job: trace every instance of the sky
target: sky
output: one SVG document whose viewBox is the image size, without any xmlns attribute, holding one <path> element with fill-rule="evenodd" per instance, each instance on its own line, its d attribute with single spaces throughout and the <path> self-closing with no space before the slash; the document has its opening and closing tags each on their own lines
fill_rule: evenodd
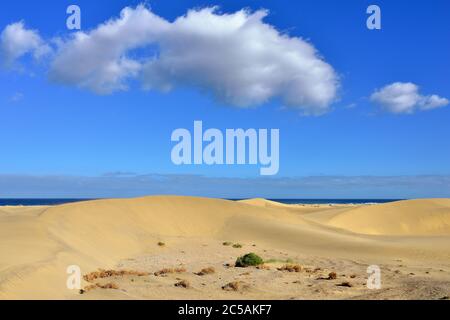
<svg viewBox="0 0 450 320">
<path fill-rule="evenodd" d="M 393 198 L 450 197 L 450 82 L 449 1 L 422 1 L 332 1 L 145 1 L 18 1 L 3 3 L 0 14 L 0 198 L 26 197 L 126 197 L 150 194 L 178 194 L 235 198 L 259 196 L 271 198 Z M 192 129 L 195 120 L 202 120 L 204 128 L 280 129 L 279 171 L 276 176 L 262 177 L 258 165 L 175 165 L 171 160 L 171 133 L 178 128 Z M 81 30 L 68 30 L 66 8 L 74 3 L 81 8 Z M 368 6 L 374 4 L 381 8 L 381 30 L 369 30 L 366 25 Z"/>
</svg>

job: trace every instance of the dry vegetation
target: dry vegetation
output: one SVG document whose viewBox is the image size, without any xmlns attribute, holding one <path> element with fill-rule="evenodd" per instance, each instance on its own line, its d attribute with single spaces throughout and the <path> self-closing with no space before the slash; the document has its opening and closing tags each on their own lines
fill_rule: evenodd
<svg viewBox="0 0 450 320">
<path fill-rule="evenodd" d="M 240 291 L 248 287 L 244 282 L 240 281 L 233 281 L 223 286 L 222 289 L 226 291 Z"/>
<path fill-rule="evenodd" d="M 275 263 L 279 265 L 272 268 L 279 271 L 289 273 L 298 273 L 303 272 L 311 274 L 312 273 L 323 272 L 321 268 L 317 267 L 308 267 L 295 263 L 291 259 L 269 260 L 265 260 L 253 253 L 249 253 L 239 257 L 236 262 L 235 267 L 247 267 L 252 266 L 259 270 L 264 270 L 268 271 L 272 269 L 267 263 Z M 92 272 L 83 276 L 84 280 L 91 284 L 80 290 L 80 295 L 96 289 L 119 289 L 118 285 L 112 282 L 104 283 L 97 282 L 97 280 L 114 277 L 135 276 L 139 277 L 151 275 L 152 273 L 133 270 L 111 270 L 99 269 L 98 271 Z M 234 280 L 222 286 L 222 290 L 233 292 L 242 292 L 249 288 L 249 284 L 239 280 Z M 157 277 L 166 277 L 172 274 L 179 274 L 187 272 L 186 268 L 182 266 L 174 268 L 164 268 L 153 273 Z M 216 269 L 211 266 L 202 268 L 200 271 L 192 273 L 198 276 L 204 276 L 217 274 Z M 176 281 L 173 285 L 174 287 L 188 289 L 192 288 L 191 282 L 176 277 Z M 336 280 L 338 276 L 336 272 L 330 272 L 328 275 L 317 278 L 317 280 Z M 335 283 L 335 286 L 352 288 L 354 285 L 347 281 Z M 223 242 L 222 245 L 236 247 L 241 244 L 233 244 L 230 242 Z M 238 276 L 249 276 L 253 272 L 244 272 Z M 354 278 L 357 276 L 353 274 L 349 278 Z M 291 283 L 302 283 L 298 280 Z M 136 281 L 132 277 L 131 282 Z M 163 246 L 159 242 L 158 246 Z M 229 268 L 233 265 L 228 264 Z"/>
<path fill-rule="evenodd" d="M 346 281 L 345 281 L 341 283 L 336 285 L 336 286 L 345 287 L 353 287 L 353 286 L 350 282 Z"/>
<path fill-rule="evenodd" d="M 304 269 L 303 268 L 301 265 L 295 264 L 288 264 L 276 269 L 280 271 L 295 272 L 300 272 Z"/>
<path fill-rule="evenodd" d="M 188 283 L 190 282 L 186 280 L 182 280 L 176 283 L 175 284 L 176 287 L 186 288 L 187 289 L 191 287 L 190 283 Z"/>
<path fill-rule="evenodd" d="M 84 294 L 84 293 L 88 292 L 97 288 L 104 289 L 112 289 L 116 290 L 120 288 L 119 287 L 117 284 L 110 282 L 111 283 L 102 284 L 98 283 L 91 285 L 89 285 L 79 291 L 80 294 Z"/>
<path fill-rule="evenodd" d="M 262 270 L 271 270 L 270 266 L 264 264 L 256 266 L 257 269 Z"/>
<path fill-rule="evenodd" d="M 187 270 L 183 267 L 179 267 L 181 268 L 165 268 L 158 271 L 153 274 L 156 276 L 165 276 L 168 274 L 181 273 L 185 273 L 186 271 Z"/>
<path fill-rule="evenodd" d="M 333 280 L 337 279 L 337 275 L 336 272 L 330 272 L 328 276 L 327 280 Z"/>
<path fill-rule="evenodd" d="M 210 274 L 214 274 L 216 272 L 214 267 L 207 267 L 209 268 L 204 268 L 200 271 L 196 273 L 195 274 L 199 276 L 209 275 Z"/>
<path fill-rule="evenodd" d="M 123 276 L 137 276 L 141 277 L 144 276 L 148 276 L 149 274 L 148 272 L 144 272 L 131 270 L 109 270 L 99 269 L 98 271 L 92 272 L 83 276 L 83 279 L 88 282 L 92 282 L 97 279 L 101 279 L 118 276 L 122 277 Z"/>
</svg>

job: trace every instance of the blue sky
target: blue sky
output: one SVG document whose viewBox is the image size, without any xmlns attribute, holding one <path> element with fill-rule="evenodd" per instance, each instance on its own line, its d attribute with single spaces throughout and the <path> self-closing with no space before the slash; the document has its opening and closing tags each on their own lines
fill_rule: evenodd
<svg viewBox="0 0 450 320">
<path fill-rule="evenodd" d="M 178 86 L 168 93 L 142 90 L 136 78 L 126 82 L 129 89 L 101 95 L 88 89 L 49 79 L 49 60 L 36 62 L 28 55 L 19 58 L 15 69 L 3 68 L 0 72 L 0 181 L 0 197 L 79 196 L 88 197 L 141 195 L 151 193 L 185 193 L 177 188 L 155 188 L 146 183 L 129 186 L 129 177 L 139 180 L 143 175 L 156 174 L 166 177 L 186 177 L 186 194 L 234 197 L 246 196 L 307 197 L 450 197 L 450 153 L 450 106 L 444 105 L 434 108 L 422 108 L 432 94 L 442 99 L 450 98 L 449 72 L 450 68 L 450 23 L 448 19 L 450 5 L 448 1 L 338 1 L 155 1 L 146 2 L 153 13 L 171 22 L 189 9 L 218 5 L 221 13 L 233 13 L 244 8 L 269 10 L 263 21 L 291 37 L 307 39 L 334 70 L 339 79 L 338 91 L 325 114 L 304 116 L 297 108 L 285 107 L 281 98 L 276 96 L 266 102 L 243 108 L 217 98 L 209 91 L 186 85 Z M 258 190 L 259 166 L 175 166 L 170 159 L 172 131 L 177 128 L 192 128 L 194 120 L 202 120 L 206 128 L 280 128 L 280 170 L 272 187 L 268 179 Z M 37 31 L 42 39 L 49 42 L 57 36 L 67 40 L 73 32 L 66 29 L 66 9 L 73 1 L 43 1 L 35 2 L 19 0 L 2 4 L 0 15 L 0 29 L 22 20 L 25 27 Z M 82 13 L 82 31 L 88 33 L 106 20 L 118 17 L 122 8 L 129 6 L 135 8 L 140 1 L 77 1 Z M 410 112 L 393 112 L 386 100 L 373 98 L 373 93 L 395 83 L 417 85 L 417 102 Z M 371 4 L 379 4 L 382 14 L 382 30 L 366 29 L 366 8 Z M 333 177 L 364 177 L 359 187 L 329 184 Z M 99 178 L 95 188 L 73 189 L 74 179 L 82 185 L 84 177 Z M 308 177 L 321 177 L 321 187 L 294 183 Z M 112 191 L 102 178 L 114 174 L 118 188 Z M 383 179 L 382 187 L 374 190 L 372 183 Z M 128 54 L 140 57 L 146 53 L 137 50 Z M 49 176 L 57 177 L 64 182 L 58 185 Z M 289 188 L 279 189 L 284 180 Z M 19 187 L 11 191 L 15 182 Z"/>
</svg>

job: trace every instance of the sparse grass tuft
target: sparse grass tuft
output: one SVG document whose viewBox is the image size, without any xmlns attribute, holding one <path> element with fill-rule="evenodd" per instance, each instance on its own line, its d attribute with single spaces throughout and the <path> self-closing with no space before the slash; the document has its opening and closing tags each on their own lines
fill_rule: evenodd
<svg viewBox="0 0 450 320">
<path fill-rule="evenodd" d="M 243 282 L 239 281 L 233 281 L 223 286 L 222 289 L 226 291 L 239 291 L 245 288 L 246 286 Z"/>
<path fill-rule="evenodd" d="M 224 247 L 225 246 L 230 246 L 234 243 L 227 241 L 222 243 Z"/>
<path fill-rule="evenodd" d="M 269 270 L 271 269 L 270 266 L 263 264 L 261 265 L 256 266 L 257 269 L 262 270 Z"/>
<path fill-rule="evenodd" d="M 195 274 L 199 276 L 209 275 L 210 274 L 214 274 L 215 272 L 215 268 L 213 267 L 209 267 L 207 268 L 203 268 L 200 272 L 196 273 Z"/>
<path fill-rule="evenodd" d="M 186 288 L 187 289 L 191 287 L 190 283 L 188 283 L 190 282 L 186 280 L 182 280 L 176 283 L 175 284 L 176 287 Z"/>
<path fill-rule="evenodd" d="M 232 246 L 234 248 L 241 248 L 244 246 L 241 244 L 237 243 Z"/>
<path fill-rule="evenodd" d="M 272 259 L 274 258 L 266 260 L 265 259 L 265 263 L 281 263 L 290 264 L 294 264 L 294 260 L 290 258 L 286 259 Z"/>
<path fill-rule="evenodd" d="M 238 258 L 235 263 L 235 267 L 241 267 L 256 266 L 261 265 L 264 263 L 263 259 L 254 253 L 250 253 L 248 254 L 247 254 Z"/>
<path fill-rule="evenodd" d="M 87 287 L 86 285 L 84 289 L 80 289 L 79 292 L 81 294 L 83 294 L 92 290 L 98 287 L 95 285 L 88 285 Z"/>
<path fill-rule="evenodd" d="M 117 277 L 128 276 L 148 276 L 149 274 L 148 272 L 144 272 L 131 270 L 109 270 L 99 269 L 98 271 L 92 272 L 83 276 L 83 279 L 88 282 L 92 282 L 97 279 L 101 279 L 106 278 L 117 276 Z"/>
<path fill-rule="evenodd" d="M 287 264 L 283 266 L 277 269 L 277 270 L 281 271 L 294 272 L 300 272 L 304 269 L 303 268 L 301 265 L 295 264 Z"/>
<path fill-rule="evenodd" d="M 86 286 L 84 289 L 80 289 L 79 292 L 81 294 L 88 292 L 97 288 L 104 289 L 113 289 L 118 290 L 119 288 L 120 287 L 116 284 L 111 282 L 110 283 L 102 284 L 98 283 Z"/>
<path fill-rule="evenodd" d="M 164 247 L 167 245 L 165 243 L 160 241 L 161 242 L 159 242 L 156 244 L 160 247 Z"/>
<path fill-rule="evenodd" d="M 98 287 L 102 289 L 115 289 L 115 290 L 119 289 L 118 285 L 114 283 L 108 283 L 103 285 L 101 284 L 96 283 L 97 287 Z"/>
<path fill-rule="evenodd" d="M 353 287 L 353 286 L 350 282 L 346 281 L 344 282 L 343 282 L 339 284 L 335 285 L 337 286 L 344 287 Z"/>
<path fill-rule="evenodd" d="M 182 273 L 186 272 L 186 269 L 182 267 L 180 268 L 165 268 L 154 273 L 155 276 L 166 276 L 167 274 Z"/>
</svg>

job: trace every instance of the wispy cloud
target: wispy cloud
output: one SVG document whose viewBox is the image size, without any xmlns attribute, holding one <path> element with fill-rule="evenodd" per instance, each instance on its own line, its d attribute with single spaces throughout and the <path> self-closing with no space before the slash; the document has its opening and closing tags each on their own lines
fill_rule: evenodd
<svg viewBox="0 0 450 320">
<path fill-rule="evenodd" d="M 15 92 L 9 99 L 10 102 L 13 103 L 17 103 L 23 100 L 24 98 L 24 94 L 21 92 Z"/>
<path fill-rule="evenodd" d="M 130 174 L 108 174 L 96 177 L 66 176 L 0 175 L 0 197 L 5 198 L 23 197 L 68 198 L 130 197 L 147 195 L 166 194 L 236 198 L 264 197 L 269 198 L 410 198 L 433 197 L 450 197 L 450 175 L 396 176 L 325 176 L 286 178 L 230 178 L 210 177 L 195 175 L 156 174 L 136 175 Z"/>
</svg>

